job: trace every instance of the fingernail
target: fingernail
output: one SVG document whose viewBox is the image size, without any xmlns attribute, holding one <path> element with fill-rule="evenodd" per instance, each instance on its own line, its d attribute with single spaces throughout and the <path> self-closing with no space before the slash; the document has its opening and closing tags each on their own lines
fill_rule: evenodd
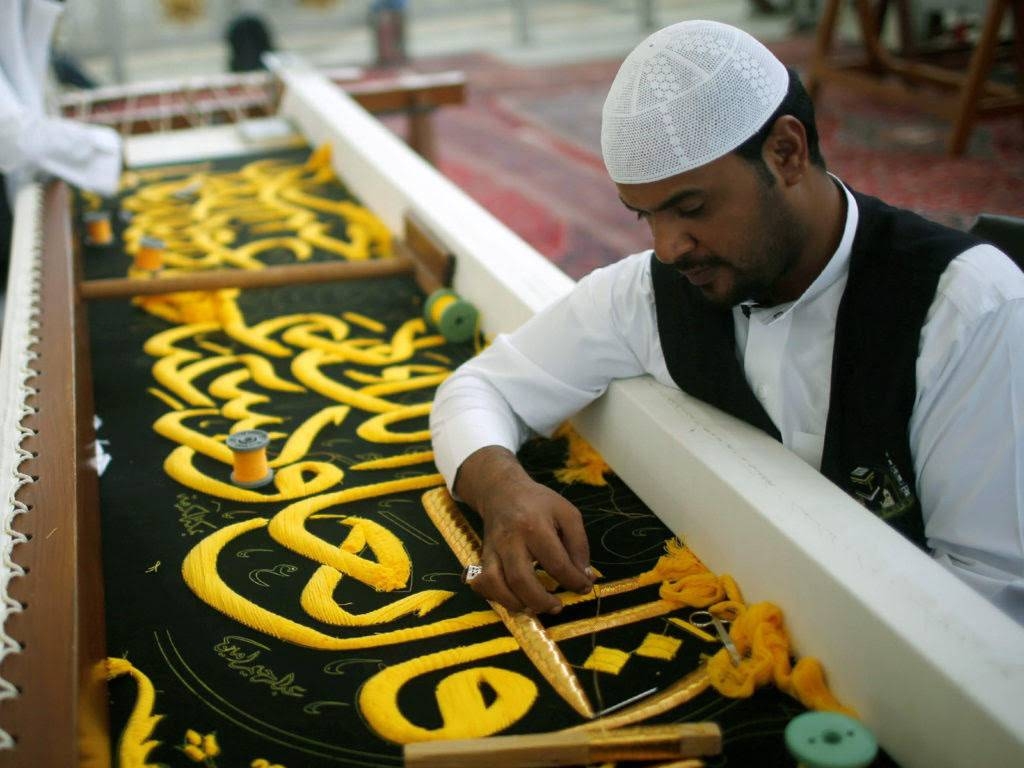
<svg viewBox="0 0 1024 768">
<path fill-rule="evenodd" d="M 589 565 L 584 568 L 584 572 L 587 577 L 592 580 L 595 578 L 594 569 Z"/>
<path fill-rule="evenodd" d="M 550 609 L 549 613 L 552 615 L 556 615 L 562 612 L 563 607 L 564 606 L 560 603 Z"/>
</svg>

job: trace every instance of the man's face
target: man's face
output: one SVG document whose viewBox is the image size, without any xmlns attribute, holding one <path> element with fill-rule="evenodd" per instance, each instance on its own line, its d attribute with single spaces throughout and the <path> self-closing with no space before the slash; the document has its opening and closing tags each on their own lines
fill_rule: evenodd
<svg viewBox="0 0 1024 768">
<path fill-rule="evenodd" d="M 735 154 L 731 153 L 704 166 L 661 181 L 639 184 L 618 184 L 621 201 L 647 222 L 653 235 L 655 255 L 663 263 L 673 266 L 713 304 L 727 308 L 749 299 L 772 305 L 795 297 L 777 296 L 775 290 L 780 279 L 789 273 L 798 263 L 805 231 L 785 199 L 778 180 L 769 179 L 767 167 L 760 168 Z"/>
</svg>

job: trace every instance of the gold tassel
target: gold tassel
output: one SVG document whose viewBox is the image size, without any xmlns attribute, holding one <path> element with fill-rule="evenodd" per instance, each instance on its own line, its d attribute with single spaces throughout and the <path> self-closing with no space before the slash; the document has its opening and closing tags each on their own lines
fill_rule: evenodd
<svg viewBox="0 0 1024 768">
<path fill-rule="evenodd" d="M 582 483 L 593 486 L 603 486 L 607 484 L 604 475 L 612 472 L 611 468 L 603 459 L 568 423 L 564 423 L 554 434 L 555 438 L 566 437 L 568 445 L 568 455 L 565 468 L 555 470 L 555 476 L 558 481 L 565 484 Z"/>
</svg>

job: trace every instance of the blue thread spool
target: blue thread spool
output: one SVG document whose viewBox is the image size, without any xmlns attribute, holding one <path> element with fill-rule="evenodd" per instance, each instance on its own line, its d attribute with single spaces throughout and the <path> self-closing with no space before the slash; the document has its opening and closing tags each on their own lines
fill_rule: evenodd
<svg viewBox="0 0 1024 768">
<path fill-rule="evenodd" d="M 472 339 L 476 331 L 478 316 L 478 311 L 472 304 L 458 296 L 455 292 L 447 288 L 442 288 L 431 293 L 426 302 L 424 309 L 424 318 L 428 324 L 436 328 L 447 341 L 454 343 L 462 343 Z"/>
<path fill-rule="evenodd" d="M 878 750 L 877 741 L 871 732 L 858 720 L 842 714 L 831 712 L 807 712 L 792 719 L 785 729 L 785 742 L 790 754 L 797 759 L 801 768 L 865 768 L 874 761 Z"/>
</svg>

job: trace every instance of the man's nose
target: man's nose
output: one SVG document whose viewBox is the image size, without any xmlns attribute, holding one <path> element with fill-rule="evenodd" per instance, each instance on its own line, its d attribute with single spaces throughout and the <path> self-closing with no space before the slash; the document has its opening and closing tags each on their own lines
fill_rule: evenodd
<svg viewBox="0 0 1024 768">
<path fill-rule="evenodd" d="M 669 221 L 655 215 L 650 220 L 655 255 L 658 260 L 667 265 L 674 264 L 693 250 L 697 241 L 682 223 L 678 221 Z"/>
</svg>

